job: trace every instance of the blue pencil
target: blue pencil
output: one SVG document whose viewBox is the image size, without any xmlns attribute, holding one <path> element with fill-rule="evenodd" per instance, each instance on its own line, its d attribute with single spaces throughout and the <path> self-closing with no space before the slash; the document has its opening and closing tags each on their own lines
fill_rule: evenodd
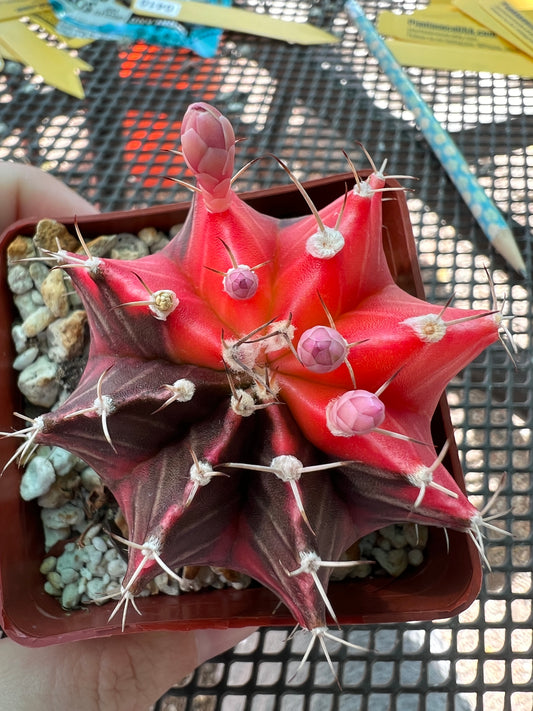
<svg viewBox="0 0 533 711">
<path fill-rule="evenodd" d="M 366 17 L 360 5 L 354 0 L 346 0 L 345 9 L 364 41 L 395 89 L 399 92 L 405 105 L 414 115 L 416 124 L 446 171 L 483 231 L 494 247 L 521 276 L 526 276 L 526 268 L 512 232 L 501 214 L 470 171 L 467 163 L 451 137 L 443 128 L 422 98 L 373 25 Z"/>
</svg>

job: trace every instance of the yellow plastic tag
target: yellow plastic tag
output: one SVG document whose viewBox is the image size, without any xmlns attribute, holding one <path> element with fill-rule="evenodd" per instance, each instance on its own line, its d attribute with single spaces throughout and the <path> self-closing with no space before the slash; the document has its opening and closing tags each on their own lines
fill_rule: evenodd
<svg viewBox="0 0 533 711">
<path fill-rule="evenodd" d="M 0 3 L 0 21 L 14 19 L 24 16 L 28 16 L 35 12 L 39 12 L 49 10 L 50 6 L 48 2 L 33 0 L 2 0 Z"/>
<path fill-rule="evenodd" d="M 0 45 L 2 53 L 6 52 L 13 59 L 33 68 L 35 73 L 42 76 L 46 83 L 78 98 L 84 98 L 84 92 L 79 76 L 79 70 L 92 70 L 91 66 L 85 62 L 44 42 L 26 26 L 17 20 L 2 22 L 0 34 Z"/>
<path fill-rule="evenodd" d="M 462 48 L 459 53 L 456 46 L 432 45 L 396 40 L 388 40 L 385 42 L 400 64 L 408 66 L 414 66 L 453 71 L 463 71 L 486 72 L 517 75 L 527 78 L 533 77 L 533 59 L 522 53 L 518 52 L 495 50 L 483 50 L 467 47 Z"/>
<path fill-rule="evenodd" d="M 533 64 L 531 57 L 519 50 L 505 38 L 495 32 L 495 23 L 490 27 L 482 21 L 489 13 L 480 9 L 481 0 L 453 0 L 454 5 L 448 0 L 434 0 L 429 7 L 410 14 L 399 15 L 385 11 L 380 14 L 378 20 L 378 31 L 392 39 L 386 42 L 400 64 L 453 71 L 457 70 L 482 71 L 507 74 L 515 74 L 525 77 L 533 77 Z M 504 0 L 483 0 L 484 7 L 504 4 Z M 533 8 L 533 0 L 510 0 L 516 4 L 530 4 Z"/>
<path fill-rule="evenodd" d="M 449 5 L 442 4 L 435 8 L 431 6 L 427 9 L 408 14 L 398 15 L 389 11 L 384 11 L 379 15 L 377 29 L 382 34 L 396 39 L 425 44 L 453 45 L 457 47 L 495 50 L 508 48 L 508 44 L 495 35 L 495 33 Z"/>
<path fill-rule="evenodd" d="M 489 25 L 496 32 L 523 51 L 533 56 L 533 2 L 527 3 L 522 0 L 488 0 L 484 5 L 489 15 L 496 23 Z"/>
</svg>

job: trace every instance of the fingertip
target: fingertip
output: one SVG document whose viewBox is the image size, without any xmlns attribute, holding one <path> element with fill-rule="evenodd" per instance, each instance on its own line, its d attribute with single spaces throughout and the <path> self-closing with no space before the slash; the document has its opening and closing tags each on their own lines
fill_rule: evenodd
<svg viewBox="0 0 533 711">
<path fill-rule="evenodd" d="M 248 627 L 244 628 L 239 628 L 196 630 L 195 636 L 197 655 L 197 664 L 201 664 L 226 651 L 233 648 L 239 643 L 257 631 L 258 627 Z"/>
</svg>

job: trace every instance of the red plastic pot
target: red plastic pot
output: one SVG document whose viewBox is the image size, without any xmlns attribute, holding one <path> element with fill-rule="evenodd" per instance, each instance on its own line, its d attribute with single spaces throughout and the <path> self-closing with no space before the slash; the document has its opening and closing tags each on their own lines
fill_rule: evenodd
<svg viewBox="0 0 533 711">
<path fill-rule="evenodd" d="M 63 610 L 56 599 L 45 593 L 39 567 L 44 555 L 43 537 L 38 507 L 21 499 L 18 492 L 20 473 L 15 465 L 10 465 L 0 481 L 0 519 L 3 525 L 0 540 L 0 595 L 2 627 L 11 638 L 25 645 L 37 646 L 121 633 L 120 621 L 107 622 L 113 603 L 69 612 Z M 455 615 L 467 607 L 477 596 L 481 583 L 481 567 L 477 551 L 467 535 L 449 531 L 449 544 L 442 529 L 431 529 L 423 565 L 397 578 L 381 578 L 331 583 L 328 594 L 341 624 L 378 623 L 433 619 Z M 138 604 L 143 616 L 130 615 L 125 632 L 252 626 L 291 626 L 293 620 L 267 589 L 256 586 L 240 591 L 232 589 L 211 590 L 172 597 L 164 595 L 140 599 Z M 396 282 L 412 294 L 424 298 L 424 293 L 406 201 L 401 191 L 392 191 L 383 205 L 383 239 L 388 262 Z M 11 414 L 22 407 L 12 368 L 13 352 L 10 333 L 12 320 L 11 297 L 6 284 L 6 247 L 18 234 L 33 235 L 36 220 L 27 220 L 11 226 L 0 238 L 0 377 L 3 405 L 0 415 L 0 431 L 20 428 L 20 422 Z M 187 203 L 135 211 L 78 217 L 77 222 L 86 239 L 105 233 L 136 232 L 149 225 L 164 230 L 184 220 L 188 209 Z M 284 218 L 307 214 L 308 208 L 293 185 L 245 195 L 248 202 L 263 212 Z M 434 442 L 439 449 L 449 438 L 452 443 L 444 463 L 459 485 L 465 488 L 447 405 L 443 396 L 433 419 Z M 346 183 L 351 187 L 352 175 L 340 175 L 307 183 L 306 188 L 319 209 L 344 192 Z M 0 462 L 5 462 L 13 455 L 15 444 L 10 437 L 0 440 Z M 73 229 L 72 217 L 62 222 Z"/>
</svg>

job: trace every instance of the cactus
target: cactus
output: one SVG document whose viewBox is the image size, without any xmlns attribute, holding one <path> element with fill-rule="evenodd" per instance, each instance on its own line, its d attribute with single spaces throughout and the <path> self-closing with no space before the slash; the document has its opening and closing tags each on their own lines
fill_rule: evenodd
<svg viewBox="0 0 533 711">
<path fill-rule="evenodd" d="M 233 191 L 235 139 L 230 122 L 213 107 L 199 102 L 188 108 L 182 127 L 182 153 L 197 180 L 192 206 L 185 224 L 161 252 L 133 261 L 120 261 L 60 250 L 44 255 L 68 271 L 86 309 L 91 337 L 88 363 L 76 390 L 57 409 L 29 421 L 19 453 L 24 458 L 35 444 L 58 445 L 76 454 L 97 471 L 118 502 L 127 523 L 128 567 L 118 605 L 125 607 L 162 568 L 173 576 L 185 565 L 208 565 L 237 570 L 264 584 L 284 602 L 298 623 L 323 641 L 329 619 L 337 619 L 327 596 L 328 578 L 355 540 L 391 522 L 406 521 L 468 532 L 482 553 L 481 530 L 486 523 L 445 469 L 431 442 L 430 420 L 448 380 L 498 337 L 502 327 L 500 313 L 431 305 L 404 292 L 393 282 L 382 247 L 381 203 L 387 187 L 383 171 L 375 170 L 365 182 L 356 177 L 355 188 L 318 212 L 291 171 L 278 160 L 309 202 L 312 214 L 287 222 L 256 212 Z"/>
</svg>

